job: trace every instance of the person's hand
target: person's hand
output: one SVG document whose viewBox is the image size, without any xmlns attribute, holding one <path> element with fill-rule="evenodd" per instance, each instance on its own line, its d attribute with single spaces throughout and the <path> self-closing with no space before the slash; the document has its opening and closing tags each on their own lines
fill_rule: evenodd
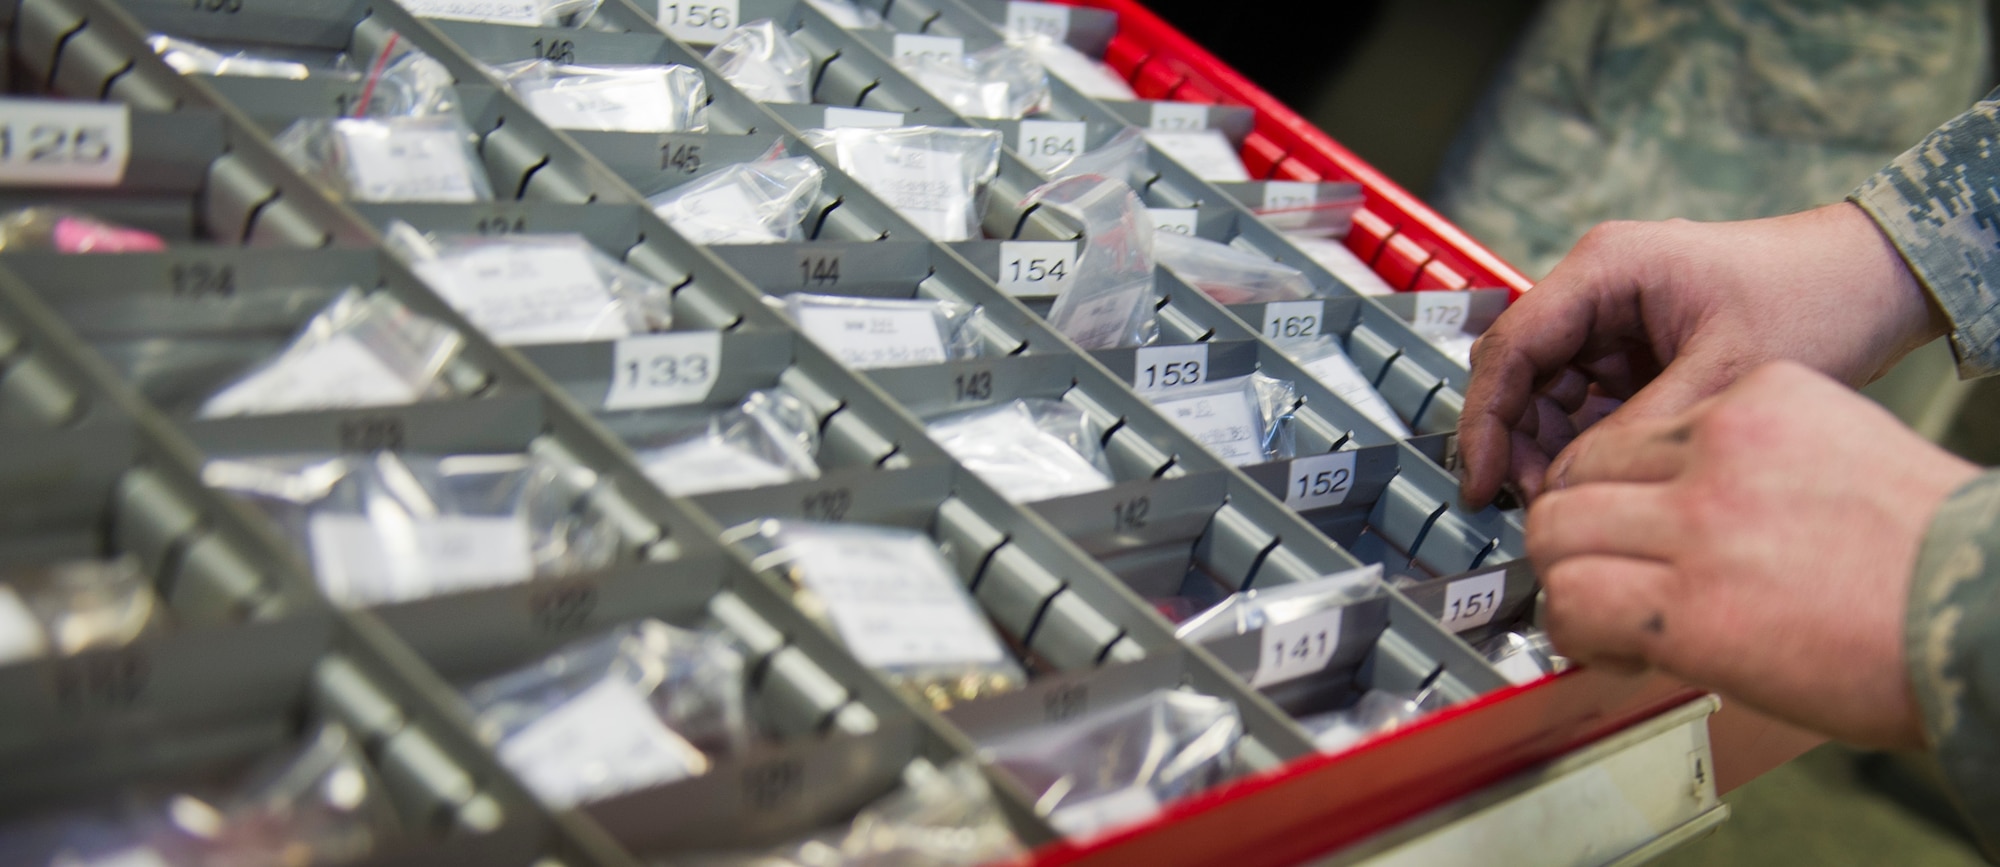
<svg viewBox="0 0 2000 867">
<path fill-rule="evenodd" d="M 1458 430 L 1467 472 L 1463 493 L 1469 506 L 1483 506 L 1511 479 L 1530 500 L 1562 469 L 1562 450 L 1597 434 L 1583 431 L 1612 408 L 1617 410 L 1597 431 L 1628 421 L 1672 415 L 1726 386 L 1766 360 L 1792 359 L 1857 387 L 1876 377 L 1902 355 L 1942 332 L 1945 322 L 1892 246 L 1860 208 L 1843 203 L 1789 216 L 1733 223 L 1609 223 L 1592 230 L 1551 274 L 1498 319 L 1473 348 L 1471 377 Z"/>
<path fill-rule="evenodd" d="M 1544 492 L 1527 514 L 1527 549 L 1545 587 L 1545 624 L 1558 649 L 1582 661 L 1657 668 L 1775 716 L 1855 744 L 1920 747 L 1922 734 L 1904 665 L 1903 618 L 1918 547 L 1938 504 L 1981 471 L 1918 437 L 1885 411 L 1836 382 L 1794 363 L 1761 366 L 1726 390 L 1675 416 L 1624 424 L 1577 443 L 1564 486 Z"/>
</svg>

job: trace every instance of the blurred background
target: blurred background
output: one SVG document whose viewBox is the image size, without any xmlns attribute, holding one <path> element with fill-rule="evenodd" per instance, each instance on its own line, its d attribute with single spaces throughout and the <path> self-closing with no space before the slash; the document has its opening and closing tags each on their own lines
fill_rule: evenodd
<svg viewBox="0 0 2000 867">
<path fill-rule="evenodd" d="M 1230 8 L 1188 0 L 1149 0 L 1154 10 L 1528 274 L 1539 278 L 1589 226 L 1607 219 L 1739 219 L 1783 213 L 1838 200 L 1888 160 L 1997 84 L 1991 60 L 1999 0 L 1712 0 L 1700 3 L 1617 0 L 1387 0 L 1320 5 L 1318 21 L 1274 22 L 1268 5 Z M 1714 834 L 1666 858 L 1670 865 L 1949 865 L 1982 863 L 1925 758 L 1864 752 L 1829 744 L 1728 795 L 1734 816 Z M 1940 341 L 1914 354 L 1867 392 L 1925 435 L 1981 465 L 2000 465 L 2000 379 L 1958 382 L 1948 348 Z"/>
</svg>

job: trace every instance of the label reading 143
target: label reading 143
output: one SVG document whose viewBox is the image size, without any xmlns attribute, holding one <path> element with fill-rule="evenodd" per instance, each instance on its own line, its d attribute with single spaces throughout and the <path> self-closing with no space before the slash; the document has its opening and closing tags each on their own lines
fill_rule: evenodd
<svg viewBox="0 0 2000 867">
<path fill-rule="evenodd" d="M 113 186 L 121 183 L 131 154 L 129 108 L 123 105 L 23 99 L 0 99 L 0 185 L 23 186 Z"/>
<path fill-rule="evenodd" d="M 715 331 L 640 335 L 621 339 L 614 343 L 612 381 L 604 403 L 606 409 L 630 409 L 694 403 L 706 399 L 716 380 L 719 365 L 720 335 Z"/>
</svg>

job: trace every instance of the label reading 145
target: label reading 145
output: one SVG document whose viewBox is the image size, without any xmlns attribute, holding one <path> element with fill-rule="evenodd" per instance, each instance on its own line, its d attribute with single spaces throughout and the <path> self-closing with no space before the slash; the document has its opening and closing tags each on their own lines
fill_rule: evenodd
<svg viewBox="0 0 2000 867">
<path fill-rule="evenodd" d="M 122 105 L 23 99 L 0 99 L 0 185 L 25 186 L 113 186 L 121 183 L 131 154 L 129 107 Z"/>
</svg>

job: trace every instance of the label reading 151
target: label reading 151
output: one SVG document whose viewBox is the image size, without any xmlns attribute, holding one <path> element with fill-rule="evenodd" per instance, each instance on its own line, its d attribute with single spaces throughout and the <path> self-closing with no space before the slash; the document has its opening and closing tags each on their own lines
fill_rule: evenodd
<svg viewBox="0 0 2000 867">
<path fill-rule="evenodd" d="M 129 108 L 123 105 L 23 99 L 0 99 L 0 185 L 29 186 L 113 186 L 121 183 L 131 154 Z"/>
<path fill-rule="evenodd" d="M 1447 587 L 1441 614 L 1441 625 L 1448 631 L 1456 633 L 1482 626 L 1490 622 L 1496 613 L 1505 593 L 1505 570 L 1497 570 L 1456 580 Z"/>
<path fill-rule="evenodd" d="M 1338 649 L 1343 609 L 1337 608 L 1314 613 L 1285 623 L 1267 626 L 1263 629 L 1258 666 L 1251 679 L 1251 686 L 1259 688 L 1314 674 L 1324 670 Z"/>
<path fill-rule="evenodd" d="M 1141 348 L 1135 351 L 1133 387 L 1142 394 L 1158 394 L 1199 385 L 1207 380 L 1209 348 L 1205 343 Z"/>
<path fill-rule="evenodd" d="M 1072 241 L 1004 241 L 1000 246 L 998 285 L 1003 291 L 1015 296 L 1040 296 L 1057 295 L 1067 288 L 1076 266 L 1077 243 Z"/>
<path fill-rule="evenodd" d="M 720 335 L 715 332 L 683 332 L 634 336 L 621 339 L 614 343 L 612 381 L 604 403 L 606 409 L 630 409 L 694 403 L 705 399 L 714 385 L 719 365 Z"/>
<path fill-rule="evenodd" d="M 1296 459 L 1291 462 L 1285 498 L 1286 504 L 1295 510 L 1305 510 L 1342 504 L 1353 488 L 1357 455 L 1351 451 L 1340 451 Z"/>
</svg>

